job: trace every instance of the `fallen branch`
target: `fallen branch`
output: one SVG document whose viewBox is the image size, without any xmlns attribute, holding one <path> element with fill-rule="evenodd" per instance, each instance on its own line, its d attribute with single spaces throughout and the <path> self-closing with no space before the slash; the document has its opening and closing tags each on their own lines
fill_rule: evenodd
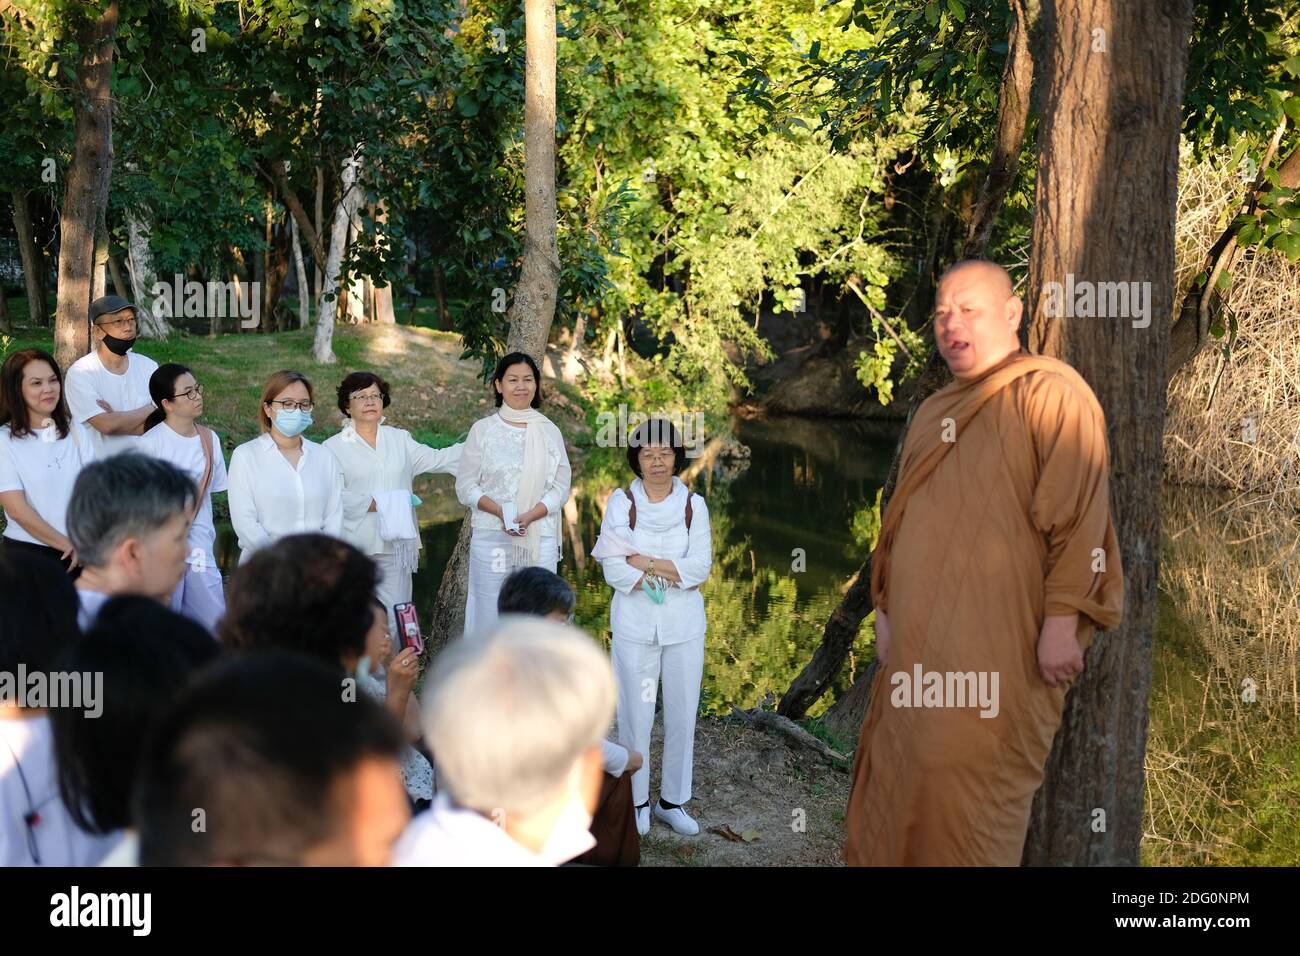
<svg viewBox="0 0 1300 956">
<path fill-rule="evenodd" d="M 758 708 L 744 710 L 732 706 L 732 716 L 757 729 L 766 731 L 784 739 L 788 742 L 813 751 L 830 762 L 848 763 L 849 756 L 836 751 L 791 720 L 775 713 Z"/>
</svg>

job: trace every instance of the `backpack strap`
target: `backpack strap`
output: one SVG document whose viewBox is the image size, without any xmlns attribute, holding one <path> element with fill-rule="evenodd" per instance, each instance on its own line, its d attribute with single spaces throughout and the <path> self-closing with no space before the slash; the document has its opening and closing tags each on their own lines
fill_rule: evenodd
<svg viewBox="0 0 1300 956">
<path fill-rule="evenodd" d="M 191 520 L 197 517 L 209 488 L 214 467 L 213 438 L 213 432 L 205 426 L 196 423 L 196 429 L 199 435 L 205 460 L 205 470 L 198 488 L 198 494 L 191 515 Z"/>
<path fill-rule="evenodd" d="M 636 522 L 636 506 L 634 497 L 630 487 L 622 490 L 630 502 L 629 515 L 629 530 L 635 530 Z M 688 493 L 684 516 L 685 524 L 688 533 L 691 526 L 693 515 L 693 493 L 687 485 Z"/>
</svg>

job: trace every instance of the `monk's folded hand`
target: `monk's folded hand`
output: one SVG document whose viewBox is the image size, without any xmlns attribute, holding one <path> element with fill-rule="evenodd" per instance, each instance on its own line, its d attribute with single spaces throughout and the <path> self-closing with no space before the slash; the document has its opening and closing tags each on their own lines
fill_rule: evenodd
<svg viewBox="0 0 1300 956">
<path fill-rule="evenodd" d="M 1066 616 L 1047 616 L 1042 627 L 1037 650 L 1040 675 L 1049 686 L 1056 687 L 1076 676 L 1083 668 L 1083 654 L 1076 637 L 1078 618 L 1078 614 Z"/>
<path fill-rule="evenodd" d="M 891 634 L 887 617 L 884 611 L 877 607 L 874 627 L 877 658 L 881 667 L 886 666 Z"/>
</svg>

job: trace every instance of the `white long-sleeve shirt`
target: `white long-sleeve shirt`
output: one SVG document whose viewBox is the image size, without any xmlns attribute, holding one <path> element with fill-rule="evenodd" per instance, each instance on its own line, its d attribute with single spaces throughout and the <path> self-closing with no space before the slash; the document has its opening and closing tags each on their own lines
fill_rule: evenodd
<svg viewBox="0 0 1300 956">
<path fill-rule="evenodd" d="M 692 519 L 689 534 L 685 524 L 686 486 L 674 477 L 671 494 L 659 503 L 648 502 L 640 478 L 633 481 L 630 488 L 636 497 L 637 523 L 635 531 L 629 528 L 630 503 L 623 488 L 611 493 L 602 521 L 601 534 L 609 532 L 629 542 L 641 555 L 671 560 L 681 578 L 680 585 L 667 587 L 663 604 L 657 604 L 637 585 L 644 573 L 629 565 L 625 556 L 615 555 L 600 560 L 606 581 L 614 590 L 610 614 L 613 639 L 646 644 L 673 644 L 704 638 L 707 624 L 703 599 L 698 586 L 708 578 L 712 561 L 711 529 L 707 506 L 701 496 L 692 494 Z"/>
<path fill-rule="evenodd" d="M 241 551 L 240 564 L 246 563 L 255 551 L 291 534 L 317 532 L 341 538 L 343 520 L 343 477 L 337 458 L 319 444 L 303 438 L 301 456 L 296 466 L 289 464 L 268 432 L 237 447 L 233 452 L 229 469 L 229 510 Z"/>
<path fill-rule="evenodd" d="M 341 432 L 327 439 L 322 445 L 338 459 L 344 483 L 342 495 L 343 513 L 342 537 L 366 554 L 391 553 L 396 547 L 381 537 L 377 513 L 369 511 L 370 504 L 379 492 L 399 490 L 411 493 L 414 475 L 437 473 L 456 475 L 464 444 L 437 449 L 418 443 L 407 431 L 380 424 L 374 448 L 355 431 L 352 422 L 348 421 Z"/>
<path fill-rule="evenodd" d="M 458 468 L 456 486 L 458 501 L 473 509 L 471 524 L 474 529 L 505 530 L 501 519 L 477 508 L 478 500 L 485 495 L 500 504 L 515 501 L 522 470 L 526 429 L 508 424 L 495 413 L 474 423 L 465 442 Z M 547 515 L 539 521 L 541 535 L 559 539 L 559 512 L 569 497 L 572 473 L 562 434 L 550 420 L 540 423 L 547 443 L 548 455 L 545 486 L 540 501 L 547 507 Z"/>
</svg>

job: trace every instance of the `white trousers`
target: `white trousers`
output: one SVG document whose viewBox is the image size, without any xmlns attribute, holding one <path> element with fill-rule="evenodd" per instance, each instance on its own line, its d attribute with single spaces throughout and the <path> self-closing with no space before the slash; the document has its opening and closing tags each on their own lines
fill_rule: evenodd
<svg viewBox="0 0 1300 956">
<path fill-rule="evenodd" d="M 472 637 L 489 629 L 498 617 L 497 602 L 501 586 L 514 568 L 511 563 L 513 546 L 519 539 L 500 530 L 475 528 L 472 532 L 469 555 L 469 566 L 464 635 Z M 558 567 L 556 537 L 543 535 L 539 543 L 539 560 L 536 565 L 555 573 Z"/>
<path fill-rule="evenodd" d="M 390 636 L 394 641 L 393 650 L 394 655 L 400 650 L 400 643 L 396 643 L 397 631 L 395 615 L 393 609 L 396 604 L 411 602 L 413 591 L 413 574 L 398 568 L 395 554 L 370 554 L 369 556 L 377 565 L 379 576 L 375 595 L 386 607 Z"/>
<path fill-rule="evenodd" d="M 170 609 L 199 623 L 215 637 L 218 623 L 224 615 L 226 608 L 222 578 L 218 569 L 210 566 L 200 570 L 188 565 L 186 572 L 182 577 L 172 597 Z"/>
<path fill-rule="evenodd" d="M 614 636 L 611 658 L 617 684 L 617 709 L 618 743 L 643 755 L 645 763 L 632 777 L 633 803 L 638 806 L 649 801 L 650 744 L 658 687 L 662 681 L 664 736 L 660 781 L 660 797 L 668 803 L 684 804 L 691 798 L 694 736 L 704 663 L 704 638 L 668 645 L 644 644 L 621 640 Z"/>
</svg>

